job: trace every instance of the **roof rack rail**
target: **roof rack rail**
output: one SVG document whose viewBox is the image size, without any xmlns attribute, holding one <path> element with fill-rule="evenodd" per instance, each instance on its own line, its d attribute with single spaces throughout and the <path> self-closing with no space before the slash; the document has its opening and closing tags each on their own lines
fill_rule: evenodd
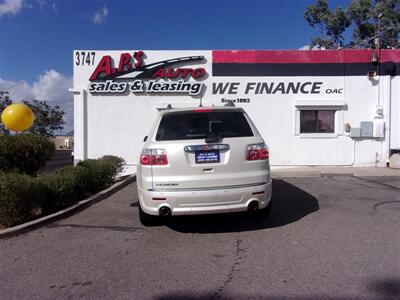
<svg viewBox="0 0 400 300">
<path fill-rule="evenodd" d="M 235 107 L 235 105 L 233 101 L 232 100 L 228 100 L 226 104 L 223 106 L 228 107 Z"/>
</svg>

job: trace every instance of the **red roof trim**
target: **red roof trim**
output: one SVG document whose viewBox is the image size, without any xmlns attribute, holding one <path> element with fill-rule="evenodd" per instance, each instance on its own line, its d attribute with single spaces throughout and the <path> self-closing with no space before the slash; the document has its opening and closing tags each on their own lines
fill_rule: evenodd
<svg viewBox="0 0 400 300">
<path fill-rule="evenodd" d="M 213 63 L 292 63 L 296 64 L 305 63 L 367 63 L 371 61 L 371 55 L 378 52 L 375 50 L 370 49 L 358 50 L 345 49 L 347 50 L 217 50 L 213 51 Z M 400 63 L 400 50 L 384 49 L 380 50 L 381 62 L 391 61 L 393 62 Z"/>
</svg>

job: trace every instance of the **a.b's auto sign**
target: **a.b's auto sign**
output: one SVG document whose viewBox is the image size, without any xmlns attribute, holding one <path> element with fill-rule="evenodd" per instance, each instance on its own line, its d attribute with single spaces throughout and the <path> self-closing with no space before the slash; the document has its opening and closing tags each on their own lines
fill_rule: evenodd
<svg viewBox="0 0 400 300">
<path fill-rule="evenodd" d="M 192 56 L 180 57 L 154 62 L 149 64 L 145 64 L 145 52 L 141 51 L 137 51 L 132 54 L 128 53 L 121 53 L 117 66 L 110 55 L 104 55 L 90 77 L 91 82 L 88 88 L 89 93 L 123 93 L 128 90 L 133 93 L 186 93 L 190 95 L 198 95 L 201 91 L 203 84 L 202 82 L 194 81 L 194 79 L 199 80 L 206 74 L 205 68 L 192 68 L 180 67 L 174 68 L 175 65 L 180 65 L 195 62 L 200 62 L 204 60 L 204 56 Z M 174 81 L 169 81 L 166 79 L 174 79 Z"/>
</svg>

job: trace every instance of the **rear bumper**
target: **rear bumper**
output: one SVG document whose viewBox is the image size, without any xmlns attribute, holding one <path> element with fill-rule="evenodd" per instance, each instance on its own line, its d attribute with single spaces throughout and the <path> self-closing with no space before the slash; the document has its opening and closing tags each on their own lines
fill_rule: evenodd
<svg viewBox="0 0 400 300">
<path fill-rule="evenodd" d="M 225 213 L 242 211 L 246 211 L 250 202 L 254 200 L 258 201 L 261 209 L 267 207 L 271 199 L 272 186 L 270 181 L 269 183 L 251 186 L 236 188 L 226 188 L 198 191 L 194 190 L 176 191 L 150 191 L 142 189 L 138 186 L 138 194 L 141 207 L 144 212 L 151 215 L 159 215 L 159 209 L 164 206 L 170 207 L 173 215 L 209 214 L 220 213 Z M 165 198 L 165 200 L 153 200 L 153 198 Z"/>
</svg>

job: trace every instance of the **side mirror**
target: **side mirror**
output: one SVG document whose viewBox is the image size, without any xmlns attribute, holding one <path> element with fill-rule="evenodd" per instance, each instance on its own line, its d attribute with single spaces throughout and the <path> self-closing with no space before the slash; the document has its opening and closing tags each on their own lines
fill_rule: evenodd
<svg viewBox="0 0 400 300">
<path fill-rule="evenodd" d="M 145 136 L 143 140 L 143 142 L 146 142 L 148 138 L 148 136 Z"/>
</svg>

